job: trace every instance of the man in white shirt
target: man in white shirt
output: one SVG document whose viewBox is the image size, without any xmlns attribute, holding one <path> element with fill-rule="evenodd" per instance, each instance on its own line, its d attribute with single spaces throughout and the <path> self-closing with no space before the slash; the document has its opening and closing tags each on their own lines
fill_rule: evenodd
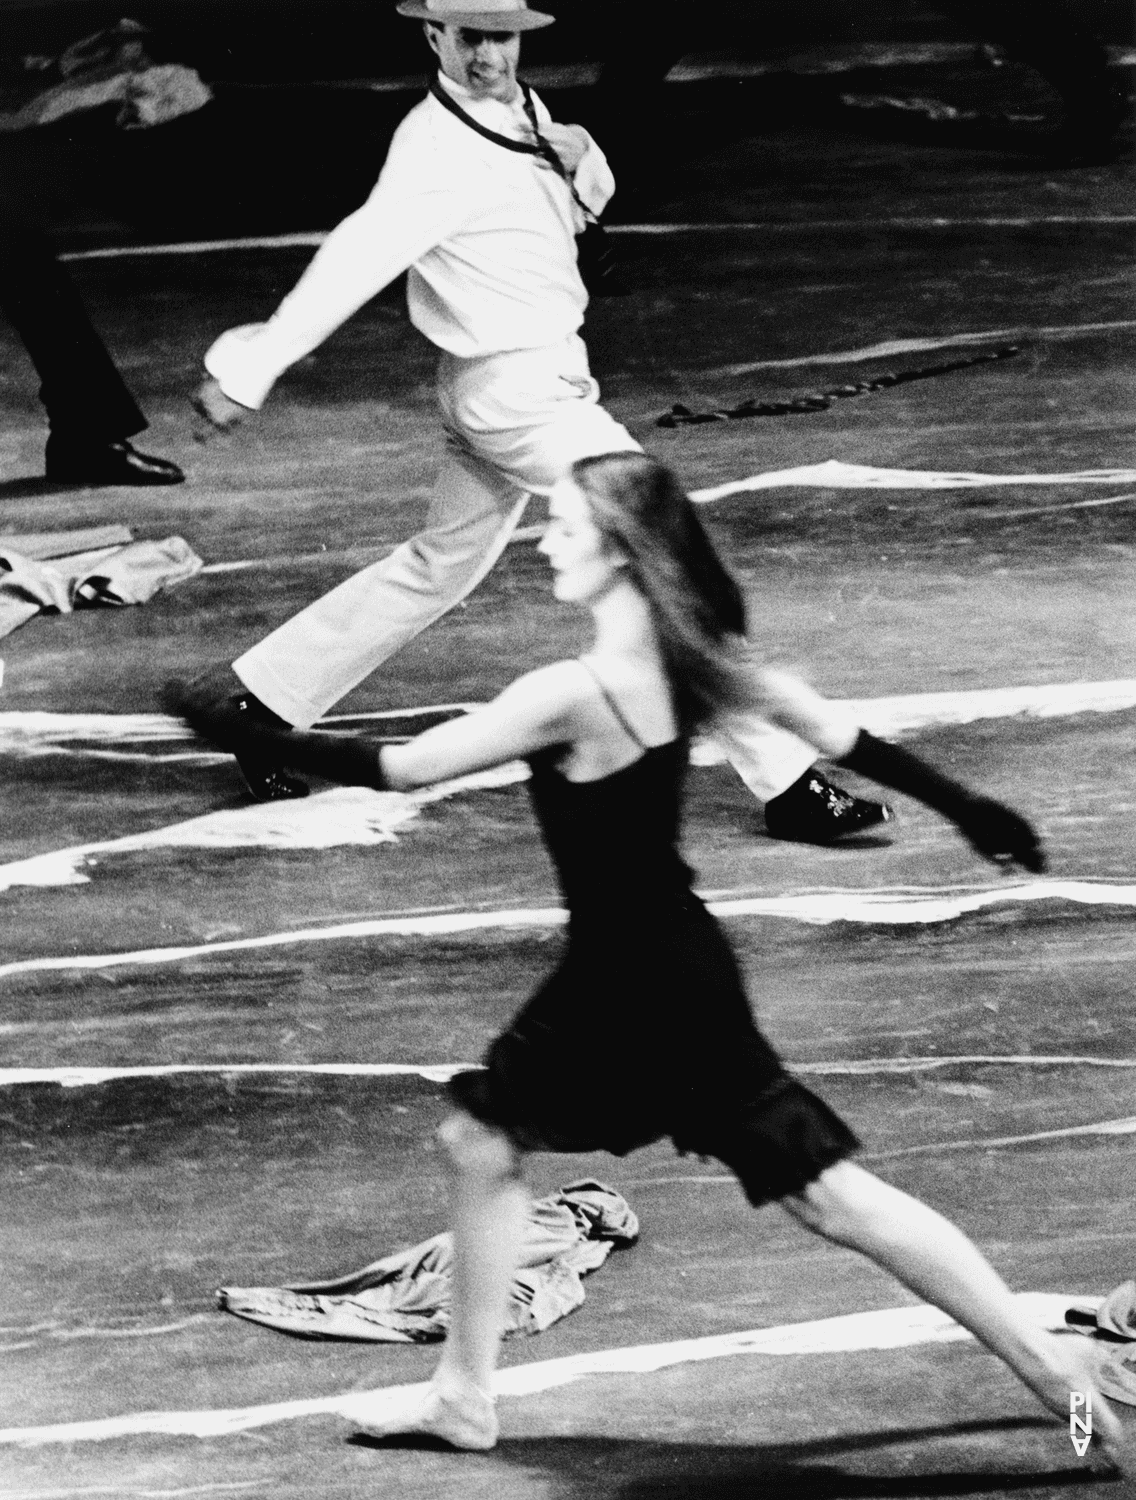
<svg viewBox="0 0 1136 1500">
<path fill-rule="evenodd" d="M 196 405 L 216 426 L 227 427 L 263 404 L 275 380 L 405 270 L 410 321 L 442 351 L 436 388 L 449 442 L 423 531 L 309 606 L 208 680 L 258 719 L 306 728 L 389 657 L 471 591 L 495 563 L 515 530 L 530 494 L 546 492 L 578 458 L 641 446 L 602 406 L 579 331 L 589 298 L 578 267 L 576 237 L 603 210 L 615 187 L 603 153 L 582 126 L 554 123 L 541 101 L 521 88 L 516 77 L 522 33 L 553 22 L 521 0 L 482 0 L 474 11 L 461 0 L 402 0 L 399 13 L 425 21 L 425 38 L 441 64 L 431 92 L 398 127 L 376 187 L 365 203 L 334 230 L 268 323 L 231 329 L 210 347 Z M 766 808 L 767 827 L 776 835 L 824 842 L 886 820 L 888 810 L 841 792 L 816 771 L 810 746 L 756 719 L 730 753 L 740 773 Z M 253 795 L 263 800 L 303 795 L 307 789 L 279 767 L 240 760 Z"/>
</svg>

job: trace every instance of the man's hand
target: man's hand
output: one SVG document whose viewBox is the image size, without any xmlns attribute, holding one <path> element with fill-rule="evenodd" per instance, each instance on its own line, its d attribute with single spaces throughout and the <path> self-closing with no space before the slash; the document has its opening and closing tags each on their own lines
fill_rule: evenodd
<svg viewBox="0 0 1136 1500">
<path fill-rule="evenodd" d="M 588 149 L 589 143 L 587 133 L 579 125 L 549 122 L 541 124 L 540 133 L 556 152 L 570 177 L 574 175 Z"/>
<path fill-rule="evenodd" d="M 1006 869 L 1014 862 L 1034 873 L 1043 873 L 1046 867 L 1046 856 L 1038 835 L 1031 825 L 1011 808 L 993 799 L 975 796 L 971 799 L 957 819 L 959 829 L 978 852 Z"/>
<path fill-rule="evenodd" d="M 231 429 L 249 414 L 250 409 L 230 399 L 215 379 L 208 376 L 191 396 L 191 404 L 213 427 L 223 431 Z"/>
</svg>

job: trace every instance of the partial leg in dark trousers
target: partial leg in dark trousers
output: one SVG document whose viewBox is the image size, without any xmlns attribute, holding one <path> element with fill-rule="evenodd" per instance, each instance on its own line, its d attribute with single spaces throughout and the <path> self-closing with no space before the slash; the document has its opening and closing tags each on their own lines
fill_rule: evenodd
<svg viewBox="0 0 1136 1500">
<path fill-rule="evenodd" d="M 92 324 L 71 279 L 40 234 L 20 226 L 0 224 L 0 307 L 22 339 L 41 380 L 40 397 L 48 416 L 50 432 L 45 455 L 48 478 L 90 484 L 172 484 L 185 477 L 173 463 L 136 452 L 127 440 L 148 425 Z"/>
</svg>

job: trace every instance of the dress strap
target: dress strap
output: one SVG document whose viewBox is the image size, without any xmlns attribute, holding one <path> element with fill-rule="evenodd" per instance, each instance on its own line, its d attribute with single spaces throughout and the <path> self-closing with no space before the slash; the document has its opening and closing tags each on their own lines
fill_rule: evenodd
<svg viewBox="0 0 1136 1500">
<path fill-rule="evenodd" d="M 611 712 L 622 728 L 640 749 L 645 751 L 649 748 L 621 710 L 613 695 L 593 668 L 582 658 L 576 659 L 592 679 Z"/>
</svg>

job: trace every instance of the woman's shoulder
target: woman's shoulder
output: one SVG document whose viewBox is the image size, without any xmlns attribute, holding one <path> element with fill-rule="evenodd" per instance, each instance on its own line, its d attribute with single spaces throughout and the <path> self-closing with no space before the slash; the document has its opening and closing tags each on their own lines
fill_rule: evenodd
<svg viewBox="0 0 1136 1500">
<path fill-rule="evenodd" d="M 573 658 L 562 660 L 530 671 L 514 681 L 506 691 L 514 699 L 525 699 L 535 705 L 542 704 L 551 707 L 569 708 L 583 704 L 596 691 L 586 669 L 580 659 Z"/>
</svg>

